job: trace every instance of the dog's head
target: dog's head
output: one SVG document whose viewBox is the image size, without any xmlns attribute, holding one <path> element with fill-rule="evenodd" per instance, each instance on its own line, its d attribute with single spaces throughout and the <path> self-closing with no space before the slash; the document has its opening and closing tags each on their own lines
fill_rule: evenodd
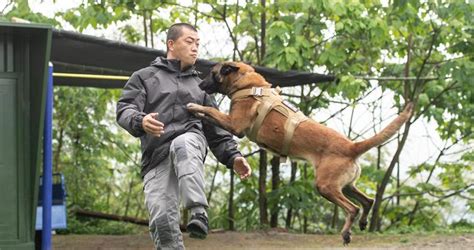
<svg viewBox="0 0 474 250">
<path fill-rule="evenodd" d="M 250 66 L 244 63 L 236 62 L 225 62 L 223 63 L 219 63 L 214 66 L 211 71 L 204 80 L 200 83 L 199 87 L 207 93 L 212 94 L 217 92 L 226 95 L 230 94 L 230 92 L 234 83 L 245 74 L 249 72 L 255 72 L 255 70 Z"/>
</svg>

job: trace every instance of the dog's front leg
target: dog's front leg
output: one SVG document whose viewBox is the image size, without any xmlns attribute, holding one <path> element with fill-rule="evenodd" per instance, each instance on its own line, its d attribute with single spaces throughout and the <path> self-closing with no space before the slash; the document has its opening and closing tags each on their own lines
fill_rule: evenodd
<svg viewBox="0 0 474 250">
<path fill-rule="evenodd" d="M 192 103 L 187 104 L 187 109 L 191 112 L 198 117 L 206 120 L 210 122 L 227 130 L 237 136 L 241 136 L 235 129 L 232 125 L 230 116 L 221 112 L 218 110 L 212 107 L 202 106 L 198 104 Z"/>
</svg>

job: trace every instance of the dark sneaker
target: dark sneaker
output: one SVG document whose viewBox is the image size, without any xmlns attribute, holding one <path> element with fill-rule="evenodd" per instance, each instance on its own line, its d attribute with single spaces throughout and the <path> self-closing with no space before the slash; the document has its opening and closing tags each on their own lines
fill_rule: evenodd
<svg viewBox="0 0 474 250">
<path fill-rule="evenodd" d="M 197 213 L 193 215 L 192 216 L 190 221 L 187 225 L 187 230 L 190 234 L 188 235 L 192 238 L 204 239 L 207 237 L 208 231 L 208 219 L 204 213 Z"/>
</svg>

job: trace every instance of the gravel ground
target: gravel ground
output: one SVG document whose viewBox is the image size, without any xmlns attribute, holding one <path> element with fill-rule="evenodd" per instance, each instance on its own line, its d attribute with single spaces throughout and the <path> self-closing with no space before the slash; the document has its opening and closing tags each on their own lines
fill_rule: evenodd
<svg viewBox="0 0 474 250">
<path fill-rule="evenodd" d="M 211 233 L 206 240 L 198 240 L 189 238 L 187 234 L 184 234 L 185 245 L 187 249 L 300 249 L 318 249 L 325 248 L 338 249 L 354 248 L 365 249 L 369 248 L 376 249 L 469 249 L 474 249 L 474 234 L 455 234 L 451 235 L 433 234 L 422 235 L 418 234 L 389 235 L 367 234 L 353 236 L 352 243 L 347 247 L 343 247 L 340 235 L 291 234 L 293 233 L 267 232 L 262 232 L 249 233 L 235 232 L 227 232 Z M 154 249 L 148 234 L 141 234 L 139 235 L 123 235 L 119 236 L 103 235 L 53 235 L 53 249 Z"/>
</svg>

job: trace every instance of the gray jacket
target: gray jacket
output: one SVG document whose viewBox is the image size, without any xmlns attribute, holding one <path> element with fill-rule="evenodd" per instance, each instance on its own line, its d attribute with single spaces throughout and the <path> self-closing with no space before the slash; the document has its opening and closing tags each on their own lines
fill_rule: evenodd
<svg viewBox="0 0 474 250">
<path fill-rule="evenodd" d="M 116 111 L 118 124 L 135 137 L 140 137 L 142 153 L 142 165 L 141 174 L 142 178 L 150 170 L 167 157 L 171 141 L 176 137 L 186 132 L 193 132 L 203 135 L 206 139 L 211 150 L 218 160 L 229 168 L 232 168 L 234 158 L 241 155 L 237 148 L 237 144 L 230 133 L 220 128 L 199 119 L 186 110 L 186 105 L 191 102 L 206 106 L 217 106 L 215 100 L 199 88 L 200 79 L 193 67 L 181 73 L 180 62 L 176 60 L 168 60 L 159 56 L 150 66 L 134 72 L 126 84 L 118 101 Z M 153 112 L 159 113 L 158 118 L 165 126 L 164 134 L 158 137 L 147 134 L 142 127 L 142 120 L 145 115 Z"/>
</svg>

